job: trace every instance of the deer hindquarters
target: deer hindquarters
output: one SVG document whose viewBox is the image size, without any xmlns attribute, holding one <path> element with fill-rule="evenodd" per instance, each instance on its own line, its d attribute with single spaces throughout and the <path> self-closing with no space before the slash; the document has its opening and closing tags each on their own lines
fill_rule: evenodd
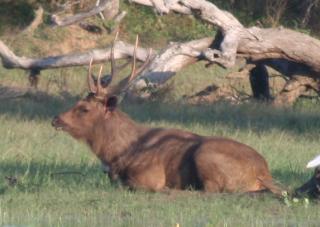
<svg viewBox="0 0 320 227">
<path fill-rule="evenodd" d="M 151 165 L 133 169 L 133 167 L 130 171 L 129 169 L 127 179 L 125 183 L 129 188 L 134 189 L 141 189 L 151 191 L 160 191 L 165 188 L 166 181 L 165 172 L 163 166 L 159 164 L 160 165 Z"/>
</svg>

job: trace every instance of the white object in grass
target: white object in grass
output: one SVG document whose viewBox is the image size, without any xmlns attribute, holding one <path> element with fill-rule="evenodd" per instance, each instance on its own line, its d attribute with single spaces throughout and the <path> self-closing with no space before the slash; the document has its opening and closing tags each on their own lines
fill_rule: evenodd
<svg viewBox="0 0 320 227">
<path fill-rule="evenodd" d="M 320 155 L 318 155 L 318 156 L 313 159 L 314 160 L 309 161 L 306 167 L 309 168 L 313 168 L 319 166 L 320 166 Z"/>
</svg>

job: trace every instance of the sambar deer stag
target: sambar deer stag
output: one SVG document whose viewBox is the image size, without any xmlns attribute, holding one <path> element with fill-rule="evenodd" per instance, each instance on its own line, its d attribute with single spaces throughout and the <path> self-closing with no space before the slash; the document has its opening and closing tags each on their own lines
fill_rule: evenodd
<svg viewBox="0 0 320 227">
<path fill-rule="evenodd" d="M 274 184 L 266 161 L 257 151 L 246 145 L 227 138 L 201 136 L 190 132 L 176 129 L 146 127 L 132 120 L 129 116 L 118 109 L 118 102 L 117 95 L 128 88 L 137 75 L 146 68 L 146 63 L 136 70 L 136 52 L 138 41 L 138 36 L 133 55 L 131 74 L 115 86 L 102 87 L 100 80 L 101 71 L 95 84 L 91 74 L 91 62 L 89 67 L 88 78 L 90 93 L 67 112 L 61 114 L 53 119 L 52 124 L 56 129 L 60 129 L 68 133 L 76 139 L 81 140 L 88 144 L 92 151 L 101 161 L 105 165 L 109 167 L 109 176 L 111 180 L 118 180 L 131 189 L 143 189 L 153 191 L 160 191 L 170 189 L 187 189 L 202 190 L 206 192 L 254 192 L 266 190 L 279 194 L 281 190 Z M 111 78 L 115 77 L 114 42 L 111 51 Z M 150 53 L 148 58 L 146 62 L 150 62 Z"/>
</svg>

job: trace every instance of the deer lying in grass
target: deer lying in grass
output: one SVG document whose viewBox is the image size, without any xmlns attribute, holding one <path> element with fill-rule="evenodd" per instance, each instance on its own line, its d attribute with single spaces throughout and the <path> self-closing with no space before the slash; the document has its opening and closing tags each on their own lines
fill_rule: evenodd
<svg viewBox="0 0 320 227">
<path fill-rule="evenodd" d="M 191 188 L 208 192 L 253 192 L 265 190 L 269 190 L 275 193 L 280 193 L 279 188 L 274 185 L 265 159 L 252 148 L 244 144 L 229 139 L 217 137 L 207 137 L 176 129 L 158 128 L 149 128 L 134 121 L 128 116 L 117 108 L 117 93 L 127 89 L 134 78 L 145 68 L 146 63 L 136 71 L 136 50 L 138 43 L 137 39 L 133 57 L 131 74 L 115 86 L 102 87 L 100 79 L 101 71 L 95 84 L 91 75 L 91 62 L 89 67 L 88 80 L 90 91 L 87 97 L 81 100 L 70 110 L 54 118 L 51 124 L 56 128 L 67 132 L 76 139 L 86 142 L 101 162 L 109 167 L 109 176 L 111 180 L 119 180 L 125 185 L 132 189 L 144 189 L 152 191 L 161 191 L 165 189 L 186 189 Z M 115 74 L 114 47 L 111 49 L 111 79 Z"/>
</svg>

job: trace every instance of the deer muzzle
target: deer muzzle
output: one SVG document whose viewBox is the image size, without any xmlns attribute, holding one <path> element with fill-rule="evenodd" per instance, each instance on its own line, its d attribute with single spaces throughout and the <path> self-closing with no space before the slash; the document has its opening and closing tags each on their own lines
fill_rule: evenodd
<svg viewBox="0 0 320 227">
<path fill-rule="evenodd" d="M 51 124 L 56 130 L 63 130 L 63 129 L 65 125 L 65 123 L 61 120 L 59 116 L 55 116 L 52 121 Z"/>
</svg>

